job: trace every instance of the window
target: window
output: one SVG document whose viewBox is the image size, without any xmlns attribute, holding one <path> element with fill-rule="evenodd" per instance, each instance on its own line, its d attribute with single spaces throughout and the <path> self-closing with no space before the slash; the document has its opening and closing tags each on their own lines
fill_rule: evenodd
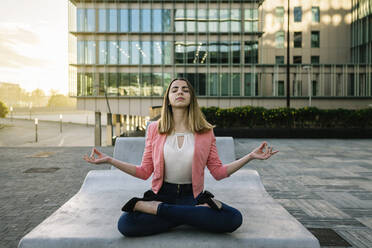
<svg viewBox="0 0 372 248">
<path fill-rule="evenodd" d="M 193 9 L 187 9 L 186 12 L 186 16 L 187 20 L 186 25 L 186 31 L 189 32 L 195 32 L 196 29 L 195 28 L 196 23 L 195 20 L 195 10 Z"/>
<path fill-rule="evenodd" d="M 94 32 L 95 30 L 95 9 L 77 9 L 77 31 L 80 32 Z"/>
<path fill-rule="evenodd" d="M 318 94 L 318 85 L 317 81 L 313 80 L 312 83 L 312 96 L 317 96 Z"/>
<path fill-rule="evenodd" d="M 199 9 L 197 12 L 197 16 L 198 22 L 197 24 L 198 32 L 206 32 L 207 30 L 207 10 L 205 9 Z"/>
<path fill-rule="evenodd" d="M 320 46 L 320 32 L 318 31 L 312 31 L 311 34 L 311 47 L 314 48 L 319 48 Z"/>
<path fill-rule="evenodd" d="M 319 7 L 312 7 L 312 21 L 318 23 L 320 22 L 320 12 Z"/>
<path fill-rule="evenodd" d="M 275 64 L 284 64 L 284 56 L 275 56 Z"/>
<path fill-rule="evenodd" d="M 283 80 L 279 80 L 277 81 L 273 81 L 272 86 L 272 90 L 273 96 L 282 96 L 286 95 L 283 93 L 285 92 L 284 89 L 284 82 Z"/>
<path fill-rule="evenodd" d="M 240 9 L 231 9 L 231 32 L 240 32 L 241 30 L 241 14 Z"/>
<path fill-rule="evenodd" d="M 275 15 L 276 23 L 283 23 L 284 21 L 284 7 L 276 7 L 275 11 Z"/>
<path fill-rule="evenodd" d="M 128 20 L 129 15 L 129 11 L 126 9 L 120 9 L 120 32 L 128 32 L 129 30 L 129 18 Z"/>
<path fill-rule="evenodd" d="M 152 28 L 153 32 L 162 32 L 162 10 L 160 9 L 153 9 L 152 16 Z"/>
<path fill-rule="evenodd" d="M 117 32 L 117 9 L 109 9 L 109 32 Z"/>
<path fill-rule="evenodd" d="M 311 64 L 319 64 L 319 56 L 311 56 Z"/>
<path fill-rule="evenodd" d="M 149 9 L 142 9 L 141 12 L 141 32 L 151 32 L 151 10 Z"/>
<path fill-rule="evenodd" d="M 258 30 L 258 9 L 246 9 L 244 13 L 245 17 L 245 26 L 244 31 L 249 32 L 257 32 Z"/>
<path fill-rule="evenodd" d="M 302 96 L 302 81 L 300 80 L 294 80 L 293 83 L 293 88 L 292 86 L 293 92 L 293 96 Z"/>
<path fill-rule="evenodd" d="M 208 21 L 209 27 L 209 32 L 218 32 L 218 24 L 219 22 L 218 9 L 209 9 L 209 23 Z"/>
<path fill-rule="evenodd" d="M 170 32 L 171 30 L 171 13 L 170 9 L 163 9 L 162 12 L 162 18 L 163 32 Z"/>
<path fill-rule="evenodd" d="M 94 32 L 95 30 L 95 9 L 87 9 L 87 26 L 85 30 L 89 32 Z"/>
<path fill-rule="evenodd" d="M 230 11 L 227 9 L 221 9 L 220 12 L 220 32 L 229 32 L 230 30 Z"/>
<path fill-rule="evenodd" d="M 276 48 L 284 48 L 284 31 L 280 31 L 276 33 L 275 40 Z"/>
<path fill-rule="evenodd" d="M 108 43 L 109 55 L 108 63 L 111 64 L 117 64 L 118 62 L 118 50 L 119 46 L 118 46 L 117 42 L 113 41 L 109 41 Z"/>
<path fill-rule="evenodd" d="M 142 41 L 141 48 L 140 52 L 141 56 L 142 59 L 141 64 L 151 64 L 151 42 L 149 41 Z"/>
<path fill-rule="evenodd" d="M 245 42 L 244 54 L 245 58 L 245 62 L 246 64 L 253 63 L 258 63 L 258 42 Z"/>
<path fill-rule="evenodd" d="M 301 22 L 302 20 L 302 8 L 300 7 L 294 7 L 294 22 Z"/>
<path fill-rule="evenodd" d="M 130 60 L 131 58 L 130 64 L 135 65 L 141 64 L 140 63 L 140 55 L 139 48 L 140 50 L 140 45 L 138 41 L 133 41 L 129 42 L 131 43 L 131 53 Z"/>
<path fill-rule="evenodd" d="M 240 96 L 240 84 L 241 86 L 240 79 L 240 73 L 233 73 L 232 76 L 232 95 L 235 96 Z"/>
<path fill-rule="evenodd" d="M 231 44 L 232 54 L 232 63 L 235 64 L 240 64 L 240 42 L 235 42 Z"/>
<path fill-rule="evenodd" d="M 140 30 L 140 10 L 138 9 L 131 9 L 131 15 L 130 20 L 131 22 L 130 27 L 131 27 L 130 31 L 133 32 L 139 32 Z"/>
<path fill-rule="evenodd" d="M 119 58 L 119 64 L 129 64 L 129 42 L 127 41 L 120 41 Z"/>
<path fill-rule="evenodd" d="M 293 63 L 296 64 L 302 64 L 302 56 L 293 56 Z"/>
<path fill-rule="evenodd" d="M 98 13 L 99 19 L 98 31 L 101 32 L 106 32 L 107 30 L 106 9 L 99 9 Z"/>
<path fill-rule="evenodd" d="M 175 32 L 184 32 L 185 30 L 185 26 L 184 28 L 185 23 L 184 20 L 185 16 L 185 11 L 182 9 L 176 9 L 175 12 L 175 19 L 174 17 L 175 23 Z"/>
<path fill-rule="evenodd" d="M 302 32 L 294 32 L 294 47 L 297 48 L 301 48 L 302 46 Z"/>
<path fill-rule="evenodd" d="M 108 54 L 107 49 L 107 45 L 106 41 L 99 41 L 99 64 L 107 64 L 107 56 Z"/>
</svg>

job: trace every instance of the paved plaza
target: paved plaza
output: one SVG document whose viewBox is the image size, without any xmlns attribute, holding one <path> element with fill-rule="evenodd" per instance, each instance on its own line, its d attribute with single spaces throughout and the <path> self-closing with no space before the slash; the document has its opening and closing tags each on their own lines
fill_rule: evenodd
<svg viewBox="0 0 372 248">
<path fill-rule="evenodd" d="M 372 247 L 372 139 L 265 139 L 271 145 L 280 152 L 268 160 L 264 161 L 253 161 L 247 164 L 243 168 L 254 169 L 258 171 L 269 194 L 281 204 L 290 213 L 307 228 L 321 238 L 321 247 L 349 247 L 368 248 Z M 80 188 L 88 171 L 109 169 L 110 165 L 95 165 L 87 164 L 82 158 L 83 154 L 89 153 L 92 147 L 59 147 L 55 146 L 23 147 L 18 146 L 8 147 L 0 147 L 0 215 L 1 223 L 0 246 L 5 248 L 16 247 L 20 239 L 72 197 Z M 264 139 L 234 139 L 235 145 L 236 159 L 242 157 L 260 144 Z M 101 150 L 109 154 L 113 153 L 113 147 L 102 147 Z"/>
</svg>

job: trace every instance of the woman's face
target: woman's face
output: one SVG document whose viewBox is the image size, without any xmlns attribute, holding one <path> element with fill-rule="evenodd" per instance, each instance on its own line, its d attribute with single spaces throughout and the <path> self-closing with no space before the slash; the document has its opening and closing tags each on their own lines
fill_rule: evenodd
<svg viewBox="0 0 372 248">
<path fill-rule="evenodd" d="M 168 98 L 173 109 L 178 107 L 181 108 L 188 107 L 190 103 L 190 91 L 186 82 L 182 80 L 175 80 L 171 85 L 171 87 L 169 91 Z"/>
</svg>

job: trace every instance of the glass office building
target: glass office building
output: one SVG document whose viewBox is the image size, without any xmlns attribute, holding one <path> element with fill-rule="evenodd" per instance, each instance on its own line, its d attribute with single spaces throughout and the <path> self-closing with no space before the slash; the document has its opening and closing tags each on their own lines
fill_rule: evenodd
<svg viewBox="0 0 372 248">
<path fill-rule="evenodd" d="M 355 63 L 372 64 L 372 0 L 352 0 L 352 62 Z"/>
<path fill-rule="evenodd" d="M 253 68 L 258 62 L 258 40 L 262 33 L 259 22 L 259 10 L 262 0 L 231 1 L 136 1 L 104 0 L 79 1 L 69 0 L 69 51 L 70 95 L 80 97 L 98 97 L 102 96 L 117 97 L 161 97 L 170 82 L 174 77 L 186 77 L 194 87 L 198 96 L 207 97 L 211 96 L 232 97 L 253 96 L 258 93 L 255 89 L 256 79 Z"/>
</svg>

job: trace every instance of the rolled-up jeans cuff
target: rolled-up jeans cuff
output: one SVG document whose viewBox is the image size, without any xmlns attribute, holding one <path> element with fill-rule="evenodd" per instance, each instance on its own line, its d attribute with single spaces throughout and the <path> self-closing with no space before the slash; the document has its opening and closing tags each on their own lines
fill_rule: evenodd
<svg viewBox="0 0 372 248">
<path fill-rule="evenodd" d="M 157 207 L 156 215 L 159 216 L 159 214 L 161 206 L 163 203 L 160 203 Z"/>
</svg>

